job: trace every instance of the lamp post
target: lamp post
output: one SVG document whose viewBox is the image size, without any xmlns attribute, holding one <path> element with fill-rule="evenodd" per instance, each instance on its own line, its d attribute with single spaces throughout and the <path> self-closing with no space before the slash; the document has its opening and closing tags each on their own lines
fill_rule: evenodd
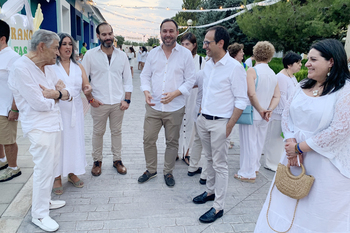
<svg viewBox="0 0 350 233">
<path fill-rule="evenodd" d="M 191 27 L 193 24 L 192 18 L 191 20 L 190 18 L 187 22 L 187 24 L 190 28 L 191 30 Z"/>
</svg>

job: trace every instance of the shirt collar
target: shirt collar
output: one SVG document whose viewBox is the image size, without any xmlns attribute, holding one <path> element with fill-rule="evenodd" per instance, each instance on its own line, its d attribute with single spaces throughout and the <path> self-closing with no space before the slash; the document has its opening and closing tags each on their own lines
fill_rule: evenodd
<svg viewBox="0 0 350 233">
<path fill-rule="evenodd" d="M 7 47 L 1 50 L 0 53 L 4 53 L 8 51 L 12 50 L 10 46 L 7 46 Z"/>
<path fill-rule="evenodd" d="M 180 50 L 181 45 L 180 45 L 176 42 L 175 41 L 176 44 L 174 48 L 173 47 L 172 52 L 175 50 L 178 51 Z M 161 51 L 163 51 L 162 45 L 160 46 L 159 46 Z"/>
<path fill-rule="evenodd" d="M 218 63 L 224 65 L 225 65 L 230 58 L 231 57 L 228 52 L 227 50 L 226 53 L 220 60 L 215 63 L 217 64 L 214 64 L 213 59 L 208 60 L 214 65 L 217 65 Z"/>
</svg>

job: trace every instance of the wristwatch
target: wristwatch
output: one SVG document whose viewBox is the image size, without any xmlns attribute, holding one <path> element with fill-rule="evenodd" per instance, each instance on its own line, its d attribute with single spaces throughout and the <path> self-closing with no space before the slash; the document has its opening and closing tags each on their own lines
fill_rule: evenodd
<svg viewBox="0 0 350 233">
<path fill-rule="evenodd" d="M 123 100 L 129 104 L 132 102 L 130 101 L 132 100 L 128 99 Z"/>
</svg>

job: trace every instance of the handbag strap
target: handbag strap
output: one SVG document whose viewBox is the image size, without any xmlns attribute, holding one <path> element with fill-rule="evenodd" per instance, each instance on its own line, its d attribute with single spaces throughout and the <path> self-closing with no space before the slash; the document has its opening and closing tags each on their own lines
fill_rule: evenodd
<svg viewBox="0 0 350 233">
<path fill-rule="evenodd" d="M 259 77 L 257 71 L 255 67 L 253 67 L 256 73 L 257 79 L 256 77 L 255 84 L 255 90 L 256 92 L 257 88 Z"/>
<path fill-rule="evenodd" d="M 291 228 L 293 224 L 295 217 L 296 211 L 299 201 L 299 199 L 297 200 L 294 212 L 292 221 L 290 227 L 289 226 L 288 230 L 281 232 L 276 230 L 272 228 L 269 222 L 268 215 L 269 210 L 270 208 L 271 200 L 272 192 L 275 186 L 275 182 L 272 187 L 270 192 L 270 196 L 267 212 L 266 214 L 267 222 L 270 228 L 275 232 L 280 233 L 284 233 L 288 232 Z"/>
</svg>

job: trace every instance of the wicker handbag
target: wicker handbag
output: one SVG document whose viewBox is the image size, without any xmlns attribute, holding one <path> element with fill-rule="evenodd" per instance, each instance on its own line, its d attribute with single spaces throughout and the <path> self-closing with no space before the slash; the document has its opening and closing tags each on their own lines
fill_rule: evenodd
<svg viewBox="0 0 350 233">
<path fill-rule="evenodd" d="M 279 162 L 278 168 L 276 173 L 275 182 L 270 192 L 270 198 L 268 208 L 266 215 L 267 221 L 270 228 L 274 231 L 278 233 L 284 233 L 288 232 L 291 228 L 293 224 L 297 207 L 300 199 L 304 198 L 308 195 L 315 179 L 313 176 L 305 174 L 305 167 L 301 164 L 302 171 L 300 175 L 295 176 L 291 173 L 290 168 L 280 163 Z M 292 198 L 297 200 L 291 224 L 288 230 L 281 232 L 273 229 L 269 223 L 268 216 L 269 208 L 270 208 L 272 192 L 274 188 L 275 185 L 279 191 L 284 194 Z"/>
</svg>

